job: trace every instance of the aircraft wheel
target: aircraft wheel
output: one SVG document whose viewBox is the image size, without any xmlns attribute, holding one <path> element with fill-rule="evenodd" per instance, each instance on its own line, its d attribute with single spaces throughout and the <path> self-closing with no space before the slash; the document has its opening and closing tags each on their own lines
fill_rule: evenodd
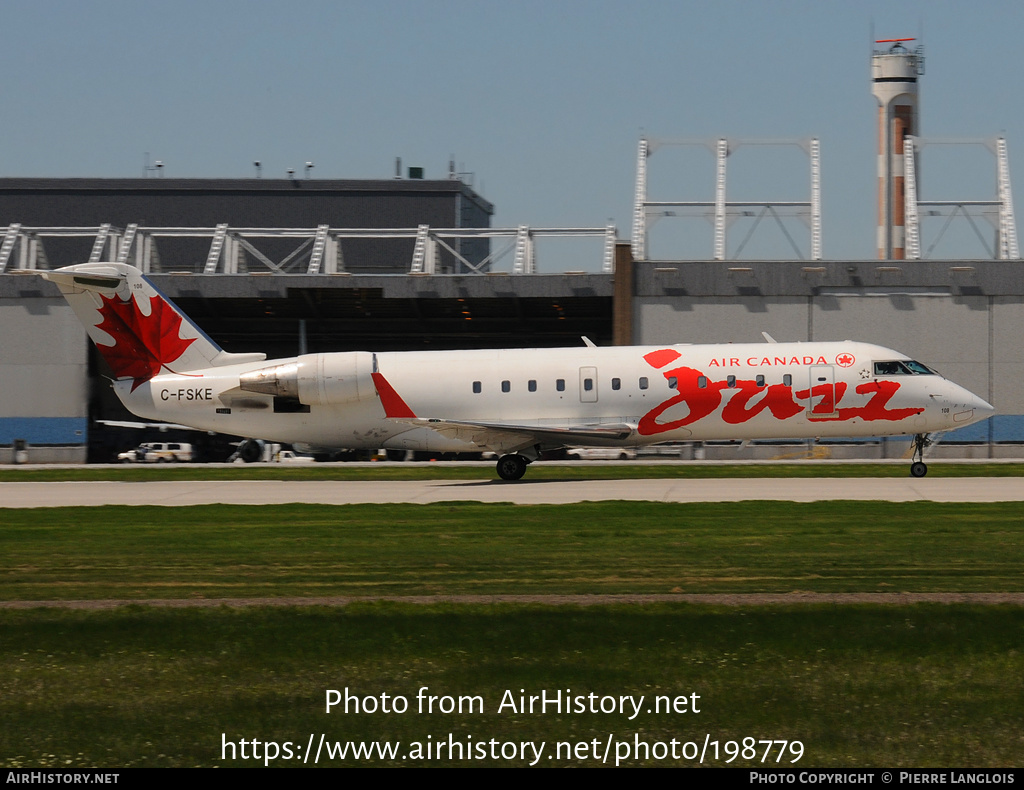
<svg viewBox="0 0 1024 790">
<path fill-rule="evenodd" d="M 523 456 L 514 454 L 508 454 L 499 458 L 496 468 L 499 476 L 504 480 L 511 481 L 520 479 L 524 476 L 527 466 L 527 461 Z"/>
<path fill-rule="evenodd" d="M 924 477 L 927 473 L 927 465 L 922 462 L 914 462 L 911 466 L 911 475 L 917 478 Z"/>
</svg>

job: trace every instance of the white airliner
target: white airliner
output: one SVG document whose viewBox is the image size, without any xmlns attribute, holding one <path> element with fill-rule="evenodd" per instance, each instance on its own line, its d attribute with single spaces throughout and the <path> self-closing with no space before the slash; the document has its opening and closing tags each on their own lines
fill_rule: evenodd
<svg viewBox="0 0 1024 790">
<path fill-rule="evenodd" d="M 365 352 L 321 353 L 268 361 L 263 353 L 226 353 L 131 265 L 93 262 L 42 273 L 60 288 L 116 376 L 113 388 L 127 409 L 139 417 L 212 431 L 293 444 L 302 449 L 379 448 L 450 452 L 489 450 L 498 454 L 497 473 L 505 480 L 518 480 L 543 451 L 568 446 L 632 447 L 670 441 L 914 435 L 912 476 L 926 475 L 923 453 L 931 434 L 968 425 L 991 415 L 991 404 L 897 351 L 860 342 L 834 342 L 596 347 L 590 344 L 576 348 L 371 353 Z"/>
</svg>

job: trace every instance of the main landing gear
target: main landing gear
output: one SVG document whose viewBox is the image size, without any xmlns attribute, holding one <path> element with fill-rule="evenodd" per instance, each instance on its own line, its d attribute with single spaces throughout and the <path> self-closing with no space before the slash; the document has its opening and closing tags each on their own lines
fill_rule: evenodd
<svg viewBox="0 0 1024 790">
<path fill-rule="evenodd" d="M 913 440 L 913 461 L 910 468 L 911 476 L 918 478 L 923 477 L 927 474 L 927 466 L 923 461 L 924 450 L 933 442 L 929 438 L 928 434 L 916 434 Z"/>
<path fill-rule="evenodd" d="M 530 460 L 522 455 L 516 454 L 507 454 L 500 457 L 497 463 L 496 467 L 498 475 L 504 480 L 509 481 L 519 480 L 523 477 Z"/>
</svg>

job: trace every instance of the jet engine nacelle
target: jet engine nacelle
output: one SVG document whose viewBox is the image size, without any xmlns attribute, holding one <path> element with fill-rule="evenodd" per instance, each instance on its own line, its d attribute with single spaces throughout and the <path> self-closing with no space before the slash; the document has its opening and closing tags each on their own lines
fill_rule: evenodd
<svg viewBox="0 0 1024 790">
<path fill-rule="evenodd" d="M 240 390 L 296 399 L 304 405 L 317 406 L 349 403 L 374 396 L 376 391 L 372 379 L 374 355 L 368 352 L 345 352 L 335 353 L 302 355 L 289 362 L 245 373 L 240 376 Z"/>
</svg>

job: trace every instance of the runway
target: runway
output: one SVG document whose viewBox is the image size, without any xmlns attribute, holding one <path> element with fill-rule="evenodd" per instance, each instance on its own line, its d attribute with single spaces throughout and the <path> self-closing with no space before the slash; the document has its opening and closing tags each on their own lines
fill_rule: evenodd
<svg viewBox="0 0 1024 790">
<path fill-rule="evenodd" d="M 1024 501 L 1024 480 L 1017 478 L 814 478 L 558 480 L 524 480 L 511 483 L 492 479 L 468 480 L 368 481 L 296 481 L 12 482 L 0 483 L 0 508 L 23 508 L 116 505 L 146 505 L 179 506 L 217 504 L 262 505 L 296 503 L 339 505 L 347 504 L 426 503 L 464 501 L 526 505 L 618 500 L 690 503 L 760 500 L 808 502 L 825 500 L 971 502 Z"/>
</svg>

